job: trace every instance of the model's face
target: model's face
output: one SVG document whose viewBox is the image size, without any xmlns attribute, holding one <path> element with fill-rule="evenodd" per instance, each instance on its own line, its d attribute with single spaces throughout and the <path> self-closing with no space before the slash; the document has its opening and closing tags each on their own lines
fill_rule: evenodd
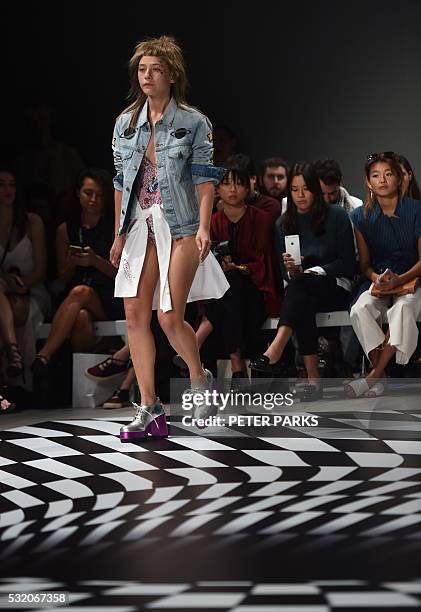
<svg viewBox="0 0 421 612">
<path fill-rule="evenodd" d="M 369 188 L 374 194 L 377 197 L 387 197 L 396 195 L 398 192 L 399 184 L 399 180 L 390 164 L 384 161 L 380 161 L 373 164 L 370 169 L 367 184 Z"/>
<path fill-rule="evenodd" d="M 292 179 L 291 186 L 291 196 L 294 203 L 297 209 L 297 212 L 302 214 L 308 212 L 311 208 L 313 204 L 315 199 L 313 194 L 307 187 L 303 175 L 297 175 Z"/>
<path fill-rule="evenodd" d="M 172 78 L 168 67 L 164 60 L 155 56 L 143 56 L 140 60 L 138 68 L 138 76 L 139 84 L 142 90 L 147 96 L 160 98 L 169 96 L 170 94 L 171 84 L 175 81 Z"/>
<path fill-rule="evenodd" d="M 5 171 L 0 171 L 0 205 L 12 205 L 15 199 L 16 195 L 16 183 L 14 175 L 12 173 Z"/>
<path fill-rule="evenodd" d="M 79 191 L 79 197 L 82 208 L 85 212 L 101 214 L 103 208 L 103 193 L 101 187 L 98 182 L 90 178 L 85 178 L 82 186 Z"/>
<path fill-rule="evenodd" d="M 287 174 L 286 170 L 282 165 L 277 167 L 266 167 L 265 171 L 262 177 L 262 182 L 265 189 L 270 195 L 277 198 L 284 194 L 286 190 L 287 182 Z"/>
<path fill-rule="evenodd" d="M 339 198 L 340 188 L 340 183 L 330 185 L 326 185 L 321 179 L 320 184 L 324 201 L 328 204 L 333 204 L 337 202 Z"/>
<path fill-rule="evenodd" d="M 235 207 L 240 207 L 244 205 L 249 190 L 246 186 L 242 185 L 239 179 L 234 180 L 230 175 L 219 184 L 218 190 L 220 197 L 224 204 Z"/>
<path fill-rule="evenodd" d="M 412 172 L 408 172 L 402 164 L 400 164 L 400 166 L 402 173 L 401 189 L 402 193 L 402 197 L 404 197 L 408 190 L 412 176 Z"/>
</svg>

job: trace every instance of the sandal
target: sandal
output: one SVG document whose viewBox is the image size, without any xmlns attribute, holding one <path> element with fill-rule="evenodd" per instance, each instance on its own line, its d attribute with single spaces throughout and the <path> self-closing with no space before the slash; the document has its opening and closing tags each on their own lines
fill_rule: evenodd
<svg viewBox="0 0 421 612">
<path fill-rule="evenodd" d="M 374 385 L 373 384 L 365 394 L 364 392 L 364 397 L 369 398 L 379 397 L 383 395 L 386 389 L 387 385 L 386 381 L 382 382 L 381 381 L 377 381 Z"/>
<path fill-rule="evenodd" d="M 359 378 L 352 381 L 344 385 L 344 391 L 348 398 L 355 398 L 360 397 L 370 390 L 370 388 L 365 378 Z"/>
<path fill-rule="evenodd" d="M 0 395 L 0 414 L 4 414 L 9 413 L 15 411 L 16 407 L 16 405 L 8 400 L 4 395 L 4 391 L 2 388 Z"/>
<path fill-rule="evenodd" d="M 19 376 L 23 376 L 24 374 L 23 358 L 16 343 L 11 343 L 5 346 L 8 363 L 6 371 L 7 376 L 11 378 L 15 378 Z"/>
</svg>

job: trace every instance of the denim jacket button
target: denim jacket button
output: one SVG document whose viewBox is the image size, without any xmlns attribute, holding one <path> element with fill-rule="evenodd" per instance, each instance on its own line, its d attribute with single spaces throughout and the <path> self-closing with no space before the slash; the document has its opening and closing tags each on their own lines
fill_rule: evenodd
<svg viewBox="0 0 421 612">
<path fill-rule="evenodd" d="M 126 192 L 129 192 L 130 190 L 130 188 L 128 187 L 126 187 Z"/>
<path fill-rule="evenodd" d="M 133 170 L 137 171 L 136 170 L 139 168 L 137 166 L 133 166 Z"/>
</svg>

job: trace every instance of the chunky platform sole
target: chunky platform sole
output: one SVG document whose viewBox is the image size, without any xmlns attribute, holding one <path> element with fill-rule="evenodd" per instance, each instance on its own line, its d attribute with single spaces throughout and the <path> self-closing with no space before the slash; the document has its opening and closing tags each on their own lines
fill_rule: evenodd
<svg viewBox="0 0 421 612">
<path fill-rule="evenodd" d="M 120 434 L 120 439 L 124 441 L 125 440 L 133 440 L 144 439 L 148 437 L 148 433 L 152 437 L 160 437 L 160 438 L 168 436 L 168 427 L 165 414 L 162 414 L 152 421 L 144 431 L 122 432 Z"/>
</svg>

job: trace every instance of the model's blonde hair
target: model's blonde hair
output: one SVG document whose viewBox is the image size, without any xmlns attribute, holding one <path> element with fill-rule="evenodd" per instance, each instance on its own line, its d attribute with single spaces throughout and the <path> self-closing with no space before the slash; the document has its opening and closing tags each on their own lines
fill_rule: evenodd
<svg viewBox="0 0 421 612">
<path fill-rule="evenodd" d="M 130 103 L 128 107 L 124 109 L 123 113 L 127 112 L 132 113 L 130 124 L 130 128 L 135 126 L 142 108 L 148 96 L 141 90 L 138 79 L 138 66 L 143 56 L 154 56 L 160 58 L 167 66 L 174 82 L 171 87 L 171 94 L 178 105 L 187 106 L 186 95 L 187 80 L 184 60 L 180 46 L 174 38 L 170 36 L 164 35 L 158 38 L 152 38 L 138 43 L 135 48 L 134 53 L 129 62 L 130 91 L 127 98 Z"/>
</svg>

